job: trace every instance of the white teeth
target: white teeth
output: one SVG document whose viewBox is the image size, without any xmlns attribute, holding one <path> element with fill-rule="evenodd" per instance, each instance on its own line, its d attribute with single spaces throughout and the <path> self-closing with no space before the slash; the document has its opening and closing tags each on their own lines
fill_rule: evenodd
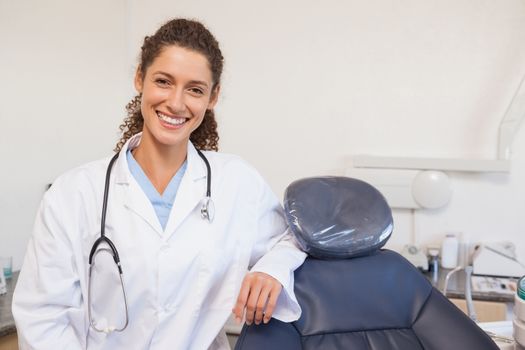
<svg viewBox="0 0 525 350">
<path fill-rule="evenodd" d="M 158 117 L 162 120 L 172 125 L 180 125 L 186 122 L 186 118 L 173 118 L 167 116 L 167 115 L 160 113 L 162 112 L 157 112 Z"/>
</svg>

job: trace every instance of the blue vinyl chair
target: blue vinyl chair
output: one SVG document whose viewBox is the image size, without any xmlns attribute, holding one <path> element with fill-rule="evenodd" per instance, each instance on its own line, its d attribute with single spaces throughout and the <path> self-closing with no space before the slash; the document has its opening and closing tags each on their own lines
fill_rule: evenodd
<svg viewBox="0 0 525 350">
<path fill-rule="evenodd" d="M 299 180 L 291 184 L 286 191 L 284 204 L 288 222 L 300 245 L 309 255 L 305 262 L 295 273 L 295 292 L 302 309 L 301 319 L 291 323 L 286 323 L 273 319 L 267 324 L 244 326 L 236 345 L 235 350 L 254 350 L 281 349 L 290 350 L 313 349 L 331 350 L 335 349 L 406 350 L 426 349 L 431 350 L 471 350 L 498 349 L 495 343 L 472 321 L 429 283 L 419 270 L 397 253 L 381 248 L 389 238 L 393 228 L 391 211 L 382 195 L 369 184 L 355 179 L 339 177 L 325 177 Z"/>
</svg>

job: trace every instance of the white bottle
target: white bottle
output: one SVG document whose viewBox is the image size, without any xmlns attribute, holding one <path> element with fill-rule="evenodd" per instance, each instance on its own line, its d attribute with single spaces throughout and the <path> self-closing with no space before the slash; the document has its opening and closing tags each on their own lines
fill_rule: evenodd
<svg viewBox="0 0 525 350">
<path fill-rule="evenodd" d="M 6 282 L 5 277 L 3 271 L 3 269 L 1 269 L 0 272 L 0 295 L 6 294 L 7 293 L 6 286 Z"/>
<path fill-rule="evenodd" d="M 471 258 L 471 250 L 469 237 L 467 233 L 463 232 L 462 232 L 458 234 L 459 247 L 458 245 L 458 266 L 460 266 L 464 267 L 470 265 L 472 265 Z"/>
<path fill-rule="evenodd" d="M 447 234 L 445 238 L 442 243 L 441 252 L 441 265 L 443 268 L 450 269 L 457 267 L 458 263 L 458 250 L 459 244 L 457 236 L 454 234 Z"/>
<path fill-rule="evenodd" d="M 525 275 L 517 282 L 517 291 L 515 295 L 514 309 L 513 330 L 513 336 L 517 343 L 515 349 L 525 349 Z"/>
</svg>

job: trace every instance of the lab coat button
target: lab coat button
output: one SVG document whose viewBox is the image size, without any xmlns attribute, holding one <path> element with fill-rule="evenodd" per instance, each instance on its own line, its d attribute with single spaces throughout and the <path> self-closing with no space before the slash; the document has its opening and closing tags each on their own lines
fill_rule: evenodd
<svg viewBox="0 0 525 350">
<path fill-rule="evenodd" d="M 161 251 L 165 251 L 169 248 L 169 244 L 167 243 L 163 243 L 160 248 Z"/>
</svg>

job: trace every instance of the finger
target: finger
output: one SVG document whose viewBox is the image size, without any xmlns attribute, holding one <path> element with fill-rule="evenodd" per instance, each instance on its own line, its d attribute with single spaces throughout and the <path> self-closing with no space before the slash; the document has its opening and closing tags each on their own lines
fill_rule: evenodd
<svg viewBox="0 0 525 350">
<path fill-rule="evenodd" d="M 270 293 L 271 292 L 273 287 L 273 284 L 270 280 L 270 283 L 267 282 L 262 289 L 256 304 L 255 314 L 254 321 L 256 325 L 259 325 L 263 319 L 264 314 L 266 305 L 267 304 Z"/>
<path fill-rule="evenodd" d="M 235 305 L 232 311 L 234 313 L 236 321 L 239 325 L 241 323 L 243 315 L 243 313 L 247 300 L 250 291 L 250 287 L 251 281 L 252 279 L 250 275 L 247 275 L 244 279 L 241 288 Z"/>
<path fill-rule="evenodd" d="M 272 290 L 268 299 L 264 315 L 264 317 L 263 321 L 265 324 L 269 322 L 273 314 L 273 312 L 277 303 L 278 296 L 279 296 L 282 290 L 282 286 L 281 284 L 277 284 Z"/>
<path fill-rule="evenodd" d="M 250 291 L 246 305 L 246 322 L 249 326 L 253 323 L 258 299 L 262 289 L 262 280 L 258 277 L 253 279 Z"/>
</svg>

